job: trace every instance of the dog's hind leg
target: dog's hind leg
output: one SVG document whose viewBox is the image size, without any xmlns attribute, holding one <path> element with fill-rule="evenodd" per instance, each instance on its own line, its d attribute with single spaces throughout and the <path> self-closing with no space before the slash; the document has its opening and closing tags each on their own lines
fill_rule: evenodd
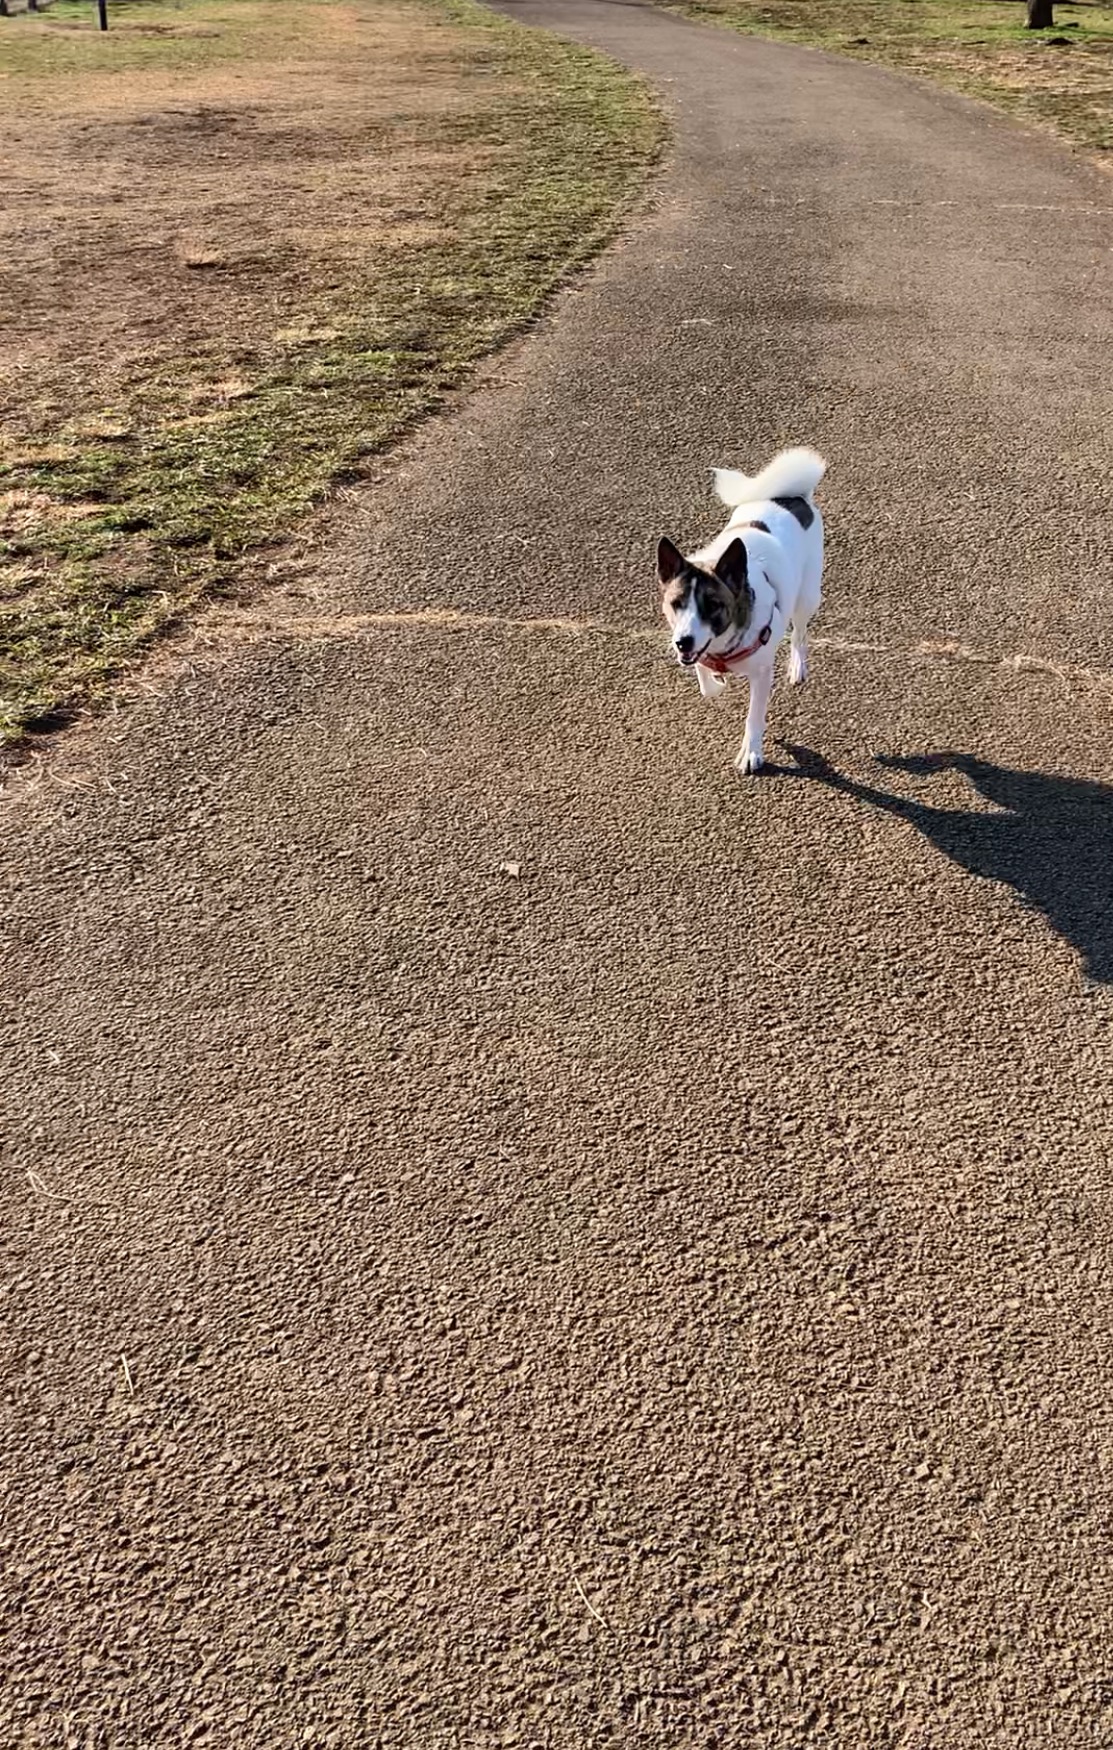
<svg viewBox="0 0 1113 1750">
<path fill-rule="evenodd" d="M 788 681 L 791 686 L 799 686 L 806 680 L 808 671 L 807 648 L 807 623 L 796 620 L 792 623 L 788 669 Z"/>
<path fill-rule="evenodd" d="M 820 605 L 823 558 L 822 547 L 818 546 L 814 554 L 810 554 L 805 564 L 800 592 L 793 612 L 788 673 L 789 685 L 800 686 L 807 679 L 808 667 L 807 634 L 808 625 Z"/>
</svg>

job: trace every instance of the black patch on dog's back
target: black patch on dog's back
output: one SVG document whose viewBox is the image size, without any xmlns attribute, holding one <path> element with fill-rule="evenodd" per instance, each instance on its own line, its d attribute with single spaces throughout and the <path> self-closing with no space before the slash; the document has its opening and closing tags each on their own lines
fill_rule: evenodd
<svg viewBox="0 0 1113 1750">
<path fill-rule="evenodd" d="M 748 523 L 732 526 L 750 528 L 767 534 L 771 533 L 766 523 L 759 520 L 755 520 Z"/>
<path fill-rule="evenodd" d="M 772 501 L 793 516 L 804 530 L 809 529 L 815 518 L 815 511 L 805 498 L 793 496 L 776 498 Z"/>
</svg>

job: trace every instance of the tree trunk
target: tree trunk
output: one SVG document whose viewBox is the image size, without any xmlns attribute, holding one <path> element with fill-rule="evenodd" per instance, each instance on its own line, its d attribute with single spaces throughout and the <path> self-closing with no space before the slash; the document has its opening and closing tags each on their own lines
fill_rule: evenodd
<svg viewBox="0 0 1113 1750">
<path fill-rule="evenodd" d="M 1027 9 L 1026 28 L 1034 30 L 1054 28 L 1053 0 L 1027 0 Z"/>
</svg>

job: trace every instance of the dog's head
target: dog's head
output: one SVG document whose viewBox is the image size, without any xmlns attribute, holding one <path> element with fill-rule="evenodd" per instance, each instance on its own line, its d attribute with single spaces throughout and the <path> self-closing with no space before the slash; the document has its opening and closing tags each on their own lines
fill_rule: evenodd
<svg viewBox="0 0 1113 1750">
<path fill-rule="evenodd" d="M 689 562 L 666 536 L 658 544 L 657 568 L 662 590 L 662 605 L 679 662 L 689 667 L 732 630 L 748 625 L 755 600 L 749 583 L 747 553 L 742 539 L 734 539 L 710 571 Z"/>
</svg>

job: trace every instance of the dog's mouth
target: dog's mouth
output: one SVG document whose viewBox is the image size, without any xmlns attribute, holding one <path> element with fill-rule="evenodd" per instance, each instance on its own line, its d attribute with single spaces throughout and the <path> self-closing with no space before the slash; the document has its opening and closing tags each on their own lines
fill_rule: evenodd
<svg viewBox="0 0 1113 1750">
<path fill-rule="evenodd" d="M 702 657 L 708 650 L 713 639 L 709 637 L 705 644 L 698 651 L 684 652 L 676 649 L 677 658 L 681 666 L 689 667 L 697 664 Z"/>
</svg>

